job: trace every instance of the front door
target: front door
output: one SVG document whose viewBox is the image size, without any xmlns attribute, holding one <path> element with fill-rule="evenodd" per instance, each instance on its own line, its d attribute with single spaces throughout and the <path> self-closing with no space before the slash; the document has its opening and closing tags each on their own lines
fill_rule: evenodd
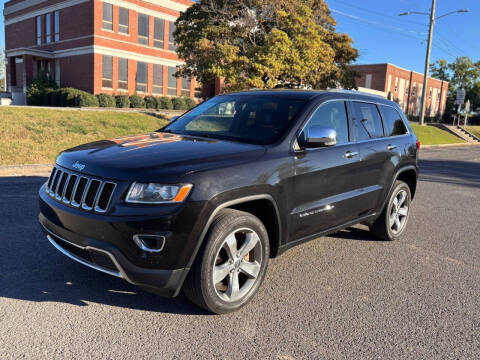
<svg viewBox="0 0 480 360">
<path fill-rule="evenodd" d="M 306 149 L 296 154 L 294 162 L 295 170 L 292 207 L 290 215 L 290 241 L 295 241 L 347 222 L 355 217 L 355 199 L 358 189 L 355 178 L 359 157 L 359 151 L 357 145 L 351 142 L 346 102 L 336 100 L 323 103 L 314 112 L 301 134 L 300 139 L 305 137 L 310 126 L 321 127 L 337 130 L 337 144 L 329 147 Z"/>
</svg>

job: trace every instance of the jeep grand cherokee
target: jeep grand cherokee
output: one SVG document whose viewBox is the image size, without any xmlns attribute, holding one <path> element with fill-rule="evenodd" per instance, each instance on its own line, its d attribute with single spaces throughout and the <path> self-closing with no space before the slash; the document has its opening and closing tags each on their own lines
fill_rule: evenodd
<svg viewBox="0 0 480 360">
<path fill-rule="evenodd" d="M 399 239 L 405 231 L 412 199 L 416 190 L 418 142 L 403 113 L 396 103 L 374 96 L 348 91 L 310 91 L 281 90 L 277 91 L 251 91 L 218 96 L 201 104 L 161 129 L 150 134 L 100 141 L 66 150 L 59 155 L 50 177 L 40 190 L 40 222 L 50 243 L 63 254 L 85 265 L 165 296 L 176 296 L 181 289 L 196 304 L 214 313 L 224 313 L 237 310 L 251 300 L 264 279 L 269 259 L 296 245 L 359 223 L 367 224 L 376 238 L 387 240 Z"/>
</svg>

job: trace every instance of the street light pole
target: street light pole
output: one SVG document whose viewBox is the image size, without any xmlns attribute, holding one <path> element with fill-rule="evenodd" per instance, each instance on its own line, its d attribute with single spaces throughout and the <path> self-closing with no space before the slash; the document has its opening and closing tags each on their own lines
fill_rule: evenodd
<svg viewBox="0 0 480 360">
<path fill-rule="evenodd" d="M 432 5 L 430 13 L 430 20 L 429 29 L 428 42 L 425 62 L 425 66 L 423 86 L 421 106 L 420 121 L 420 125 L 424 125 L 425 110 L 426 104 L 427 89 L 429 72 L 430 58 L 432 41 L 433 35 L 433 31 L 435 20 L 435 14 L 436 0 L 432 0 Z"/>
<path fill-rule="evenodd" d="M 412 14 L 425 15 L 429 15 L 430 19 L 428 41 L 425 63 L 424 79 L 423 84 L 422 99 L 421 103 L 420 124 L 424 125 L 425 110 L 427 91 L 430 58 L 432 42 L 434 25 L 435 21 L 446 16 L 451 15 L 457 13 L 465 13 L 469 12 L 469 9 L 463 9 L 452 11 L 448 13 L 442 15 L 435 18 L 435 14 L 436 0 L 432 0 L 432 6 L 430 12 L 431 13 L 411 11 L 409 12 L 400 13 L 399 16 L 406 16 Z"/>
</svg>

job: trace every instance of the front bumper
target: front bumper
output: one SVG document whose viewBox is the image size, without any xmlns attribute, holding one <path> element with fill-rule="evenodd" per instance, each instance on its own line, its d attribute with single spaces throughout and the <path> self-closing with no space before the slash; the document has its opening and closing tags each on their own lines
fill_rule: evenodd
<svg viewBox="0 0 480 360">
<path fill-rule="evenodd" d="M 189 248 L 185 246 L 185 237 L 181 231 L 175 231 L 177 227 L 173 225 L 179 214 L 163 215 L 155 214 L 155 220 L 144 216 L 113 216 L 92 214 L 76 210 L 57 202 L 46 195 L 43 186 L 40 190 L 40 207 L 39 222 L 50 243 L 63 254 L 84 265 L 102 272 L 121 278 L 146 290 L 168 297 L 173 297 L 177 295 L 189 270 L 182 258 L 189 257 L 183 253 Z M 167 236 L 167 246 L 159 254 L 150 254 L 143 251 L 133 242 L 132 235 L 141 233 L 163 234 Z M 182 231 L 188 231 L 188 225 L 184 220 Z"/>
<path fill-rule="evenodd" d="M 101 241 L 89 238 L 85 238 L 82 245 L 66 238 L 63 231 L 63 237 L 59 236 L 55 232 L 51 230 L 53 224 L 40 213 L 39 218 L 42 229 L 50 243 L 59 251 L 70 258 L 84 265 L 94 269 L 123 279 L 146 290 L 156 293 L 163 296 L 172 297 L 176 296 L 179 292 L 188 271 L 186 268 L 171 270 L 141 268 L 129 262 L 123 254 L 112 245 Z M 71 239 L 75 238 L 79 235 L 72 234 Z"/>
</svg>

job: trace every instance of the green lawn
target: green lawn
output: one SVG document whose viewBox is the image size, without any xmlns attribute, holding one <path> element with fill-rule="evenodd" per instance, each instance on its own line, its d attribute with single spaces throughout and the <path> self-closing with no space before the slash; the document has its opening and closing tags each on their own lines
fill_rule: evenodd
<svg viewBox="0 0 480 360">
<path fill-rule="evenodd" d="M 467 130 L 473 134 L 477 137 L 480 138 L 480 126 L 467 126 Z"/>
<path fill-rule="evenodd" d="M 59 152 L 65 149 L 81 144 L 98 140 L 134 134 L 145 133 L 157 130 L 167 123 L 166 119 L 139 113 L 131 113 L 100 111 L 61 110 L 29 108 L 0 107 L 0 165 L 31 164 L 44 164 L 53 163 Z"/>
<path fill-rule="evenodd" d="M 422 145 L 452 144 L 460 143 L 464 143 L 465 141 L 445 131 L 440 129 L 433 126 L 422 126 L 414 123 L 410 123 L 417 137 Z"/>
</svg>

